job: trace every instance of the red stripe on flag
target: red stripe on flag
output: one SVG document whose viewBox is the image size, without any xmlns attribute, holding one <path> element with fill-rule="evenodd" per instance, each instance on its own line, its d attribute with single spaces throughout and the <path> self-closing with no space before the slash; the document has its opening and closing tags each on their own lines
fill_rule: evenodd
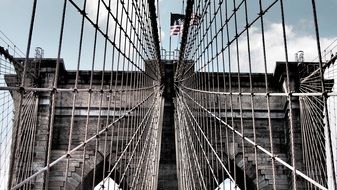
<svg viewBox="0 0 337 190">
<path fill-rule="evenodd" d="M 183 27 L 182 25 L 173 25 L 175 26 L 171 26 L 170 29 L 170 35 L 178 35 L 181 31 Z"/>
</svg>

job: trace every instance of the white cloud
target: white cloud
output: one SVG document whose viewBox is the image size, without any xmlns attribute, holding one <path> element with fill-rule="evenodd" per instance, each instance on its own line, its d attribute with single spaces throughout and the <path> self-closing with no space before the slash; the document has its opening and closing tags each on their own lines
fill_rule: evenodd
<svg viewBox="0 0 337 190">
<path fill-rule="evenodd" d="M 165 33 L 162 29 L 160 32 L 161 32 L 161 40 L 162 42 L 165 37 Z"/>
<path fill-rule="evenodd" d="M 300 50 L 304 51 L 304 57 L 305 61 L 313 61 L 318 55 L 316 39 L 314 35 L 305 34 L 297 30 L 292 26 L 288 25 L 284 28 L 286 28 L 287 39 L 288 53 L 289 61 L 295 61 L 295 53 Z M 268 72 L 273 72 L 276 61 L 285 61 L 285 53 L 283 36 L 282 25 L 279 23 L 273 23 L 267 27 L 266 26 L 265 33 L 266 57 L 267 62 Z M 250 27 L 250 42 L 252 66 L 253 72 L 264 72 L 264 63 L 263 48 L 261 30 L 256 27 Z M 241 71 L 248 71 L 248 62 L 247 39 L 245 35 L 240 37 L 239 42 L 240 66 Z M 332 42 L 337 37 L 331 38 L 324 38 L 324 36 L 321 40 L 321 44 L 322 50 Z M 236 67 L 236 48 L 233 44 L 231 48 L 232 52 L 231 58 L 232 60 L 232 65 Z"/>
<path fill-rule="evenodd" d="M 87 1 L 87 5 L 86 7 L 88 14 L 89 18 L 90 18 L 94 21 L 96 21 L 97 12 L 98 6 L 98 2 L 100 1 Z M 100 6 L 99 19 L 99 23 L 103 23 L 101 22 L 106 21 L 107 15 L 107 11 L 105 7 L 101 1 Z M 111 10 L 115 10 L 116 8 L 116 1 L 112 1 L 111 6 Z M 105 1 L 104 2 L 108 5 L 108 2 Z"/>
</svg>

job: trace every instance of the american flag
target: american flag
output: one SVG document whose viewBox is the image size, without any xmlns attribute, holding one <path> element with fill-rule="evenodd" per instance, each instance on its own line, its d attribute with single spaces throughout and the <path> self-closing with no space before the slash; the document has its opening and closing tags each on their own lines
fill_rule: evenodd
<svg viewBox="0 0 337 190">
<path fill-rule="evenodd" d="M 184 21 L 185 17 L 185 15 L 181 14 L 171 14 L 170 34 L 171 36 L 174 35 L 178 35 L 182 32 L 183 28 Z"/>
</svg>

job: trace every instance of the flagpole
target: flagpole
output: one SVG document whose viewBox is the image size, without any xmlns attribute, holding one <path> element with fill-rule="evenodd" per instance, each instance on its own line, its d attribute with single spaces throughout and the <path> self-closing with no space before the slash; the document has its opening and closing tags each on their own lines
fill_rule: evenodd
<svg viewBox="0 0 337 190">
<path fill-rule="evenodd" d="M 178 36 L 179 42 L 177 42 L 177 46 L 176 50 L 178 50 L 178 55 L 179 53 L 179 45 L 181 45 L 181 42 L 182 38 L 181 40 L 182 35 L 181 35 L 183 31 L 183 27 L 182 26 L 181 30 L 178 35 L 180 36 Z M 182 7 L 181 14 L 184 14 L 184 8 L 185 0 L 183 0 L 182 3 Z M 176 56 L 179 57 L 179 56 L 180 55 Z"/>
<path fill-rule="evenodd" d="M 171 61 L 171 36 L 170 34 L 169 43 L 169 58 Z"/>
<path fill-rule="evenodd" d="M 171 35 L 170 33 L 169 44 L 169 60 L 171 60 Z M 170 12 L 170 18 L 172 18 L 172 12 Z"/>
</svg>

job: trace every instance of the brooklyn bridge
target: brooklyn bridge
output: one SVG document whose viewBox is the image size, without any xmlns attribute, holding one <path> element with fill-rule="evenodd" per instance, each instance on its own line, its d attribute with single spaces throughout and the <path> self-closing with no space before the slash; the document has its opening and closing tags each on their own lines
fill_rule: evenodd
<svg viewBox="0 0 337 190">
<path fill-rule="evenodd" d="M 178 25 L 173 25 L 171 12 L 171 35 L 164 37 L 163 22 L 170 20 L 161 13 L 170 7 L 159 6 L 165 2 L 174 8 L 176 1 L 142 0 L 68 0 L 49 2 L 30 0 L 24 8 L 30 12 L 25 25 L 15 24 L 19 29 L 10 33 L 0 32 L 0 189 L 101 190 L 152 190 L 178 190 L 291 189 L 336 189 L 337 107 L 337 92 L 333 81 L 337 76 L 335 65 L 337 57 L 337 30 L 323 20 L 325 12 L 321 1 L 303 0 L 297 10 L 291 10 L 294 2 L 289 0 L 250 1 L 246 0 L 189 0 L 177 1 L 182 8 Z M 17 47 L 20 30 L 26 30 L 24 52 Z M 294 27 L 293 23 L 300 19 L 301 14 L 308 20 L 306 28 Z M 331 1 L 329 7 L 337 8 L 337 3 Z"/>
</svg>

